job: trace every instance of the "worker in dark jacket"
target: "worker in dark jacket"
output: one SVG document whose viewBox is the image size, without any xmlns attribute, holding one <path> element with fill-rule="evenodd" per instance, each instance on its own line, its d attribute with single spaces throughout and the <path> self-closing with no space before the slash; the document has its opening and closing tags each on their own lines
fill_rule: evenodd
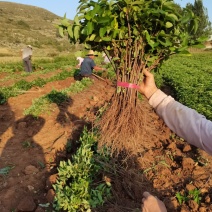
<svg viewBox="0 0 212 212">
<path fill-rule="evenodd" d="M 81 64 L 80 70 L 79 74 L 83 77 L 88 77 L 94 79 L 95 79 L 95 76 L 92 75 L 93 70 L 100 71 L 104 71 L 105 69 L 106 68 L 102 68 L 97 66 L 96 65 L 94 61 L 95 56 L 97 56 L 99 55 L 95 55 L 94 51 L 92 50 L 90 50 L 88 54 L 86 56 Z"/>
</svg>

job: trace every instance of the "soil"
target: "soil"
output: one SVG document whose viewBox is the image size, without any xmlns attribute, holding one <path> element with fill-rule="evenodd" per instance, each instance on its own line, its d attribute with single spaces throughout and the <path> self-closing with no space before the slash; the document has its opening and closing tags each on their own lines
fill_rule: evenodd
<svg viewBox="0 0 212 212">
<path fill-rule="evenodd" d="M 64 89 L 76 81 L 70 77 L 65 80 L 52 82 L 47 84 L 42 89 L 33 88 L 25 93 L 16 97 L 10 98 L 6 104 L 0 106 L 0 169 L 7 167 L 11 167 L 7 175 L 0 174 L 0 212 L 19 211 L 32 211 L 41 212 L 47 210 L 39 204 L 51 203 L 54 196 L 52 185 L 56 178 L 58 161 L 67 157 L 64 150 L 68 141 L 78 139 L 84 126 L 92 126 L 97 110 L 110 100 L 115 90 L 114 86 L 98 79 L 92 85 L 81 93 L 70 96 L 69 100 L 60 106 L 54 105 L 49 114 L 44 114 L 36 119 L 30 116 L 24 116 L 22 112 L 32 104 L 32 100 L 50 92 L 52 88 L 57 89 Z M 212 190 L 211 167 L 212 157 L 203 151 L 192 146 L 182 139 L 177 137 L 163 122 L 155 113 L 144 98 L 141 104 L 145 111 L 144 121 L 143 138 L 140 142 L 133 144 L 136 148 L 128 158 L 119 158 L 122 163 L 117 175 L 107 176 L 111 178 L 113 190 L 113 197 L 105 206 L 94 211 L 122 212 L 137 211 L 141 211 L 141 207 L 142 193 L 147 190 L 165 202 L 168 211 L 173 212 L 177 211 L 186 212 L 193 212 L 197 211 L 201 212 L 212 211 L 211 201 L 212 197 Z M 175 196 L 177 192 L 182 192 L 193 191 L 195 188 L 200 189 L 200 195 L 201 199 L 199 206 L 192 198 L 181 205 L 180 205 Z M 29 80 L 33 80 L 32 76 Z"/>
</svg>

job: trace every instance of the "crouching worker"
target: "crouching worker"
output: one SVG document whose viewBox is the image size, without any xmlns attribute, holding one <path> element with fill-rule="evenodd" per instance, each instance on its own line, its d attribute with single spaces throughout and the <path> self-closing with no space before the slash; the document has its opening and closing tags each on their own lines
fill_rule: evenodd
<svg viewBox="0 0 212 212">
<path fill-rule="evenodd" d="M 95 56 L 99 56 L 97 55 L 95 55 L 93 50 L 90 50 L 88 54 L 87 56 L 86 54 L 86 56 L 81 64 L 80 71 L 79 73 L 81 77 L 88 77 L 92 79 L 96 79 L 96 78 L 93 74 L 92 76 L 93 70 L 98 71 L 104 71 L 105 69 L 106 68 L 102 68 L 97 66 L 96 65 L 94 61 Z"/>
</svg>

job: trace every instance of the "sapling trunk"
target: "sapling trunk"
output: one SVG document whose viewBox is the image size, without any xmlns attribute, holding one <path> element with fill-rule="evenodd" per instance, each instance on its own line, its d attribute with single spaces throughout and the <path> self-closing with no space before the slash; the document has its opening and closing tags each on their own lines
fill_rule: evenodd
<svg viewBox="0 0 212 212">
<path fill-rule="evenodd" d="M 107 0 L 100 0 L 96 1 L 90 0 L 79 0 L 78 12 L 74 19 L 73 25 L 65 16 L 58 28 L 62 37 L 67 32 L 71 43 L 84 43 L 86 48 L 97 50 L 97 51 L 108 50 L 110 55 L 107 54 L 108 58 L 113 57 L 112 65 L 116 73 L 118 82 L 125 82 L 140 85 L 143 78 L 142 74 L 144 69 L 151 70 L 159 66 L 164 58 L 168 58 L 171 54 L 180 53 L 188 53 L 186 50 L 189 45 L 197 45 L 199 41 L 190 40 L 190 32 L 195 32 L 198 28 L 198 22 L 193 13 L 187 9 L 183 10 L 171 0 L 159 0 L 155 1 L 149 0 L 142 1 L 130 0 Z M 110 107 L 103 116 L 100 125 L 102 136 L 101 144 L 111 145 L 114 151 L 127 148 L 125 144 L 132 141 L 136 142 L 141 133 L 143 122 L 143 114 L 142 107 L 138 98 L 138 91 L 131 88 L 124 88 L 119 87 L 111 100 Z"/>
<path fill-rule="evenodd" d="M 128 147 L 132 148 L 137 141 L 141 137 L 143 128 L 143 116 L 142 107 L 139 101 L 138 96 L 138 90 L 130 88 L 117 87 L 116 91 L 111 100 L 109 109 L 105 113 L 102 118 L 100 124 L 101 134 L 101 138 L 100 145 L 105 145 L 110 146 L 113 152 L 120 152 Z M 143 78 L 142 73 L 145 67 L 145 63 L 143 61 L 143 54 L 142 49 L 138 50 L 138 43 L 139 41 L 132 43 L 130 39 L 126 41 L 122 41 L 122 43 L 125 47 L 125 50 L 118 48 L 114 48 L 114 56 L 119 59 L 115 63 L 117 68 L 116 69 L 117 82 L 126 82 L 136 84 L 140 84 Z"/>
</svg>

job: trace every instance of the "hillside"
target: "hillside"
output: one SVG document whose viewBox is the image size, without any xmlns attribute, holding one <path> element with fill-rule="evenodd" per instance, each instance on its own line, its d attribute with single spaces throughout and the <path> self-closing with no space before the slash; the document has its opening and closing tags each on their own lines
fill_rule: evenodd
<svg viewBox="0 0 212 212">
<path fill-rule="evenodd" d="M 32 45 L 36 51 L 33 52 L 38 55 L 42 53 L 47 55 L 53 52 L 59 52 L 67 50 L 71 46 L 66 38 L 60 38 L 57 33 L 57 29 L 55 26 L 59 21 L 60 17 L 44 9 L 38 7 L 21 4 L 6 2 L 0 2 L 0 23 L 1 21 L 0 34 L 1 39 L 0 42 L 0 56 L 17 56 L 17 52 L 20 52 L 20 49 L 24 46 L 28 44 Z"/>
</svg>

